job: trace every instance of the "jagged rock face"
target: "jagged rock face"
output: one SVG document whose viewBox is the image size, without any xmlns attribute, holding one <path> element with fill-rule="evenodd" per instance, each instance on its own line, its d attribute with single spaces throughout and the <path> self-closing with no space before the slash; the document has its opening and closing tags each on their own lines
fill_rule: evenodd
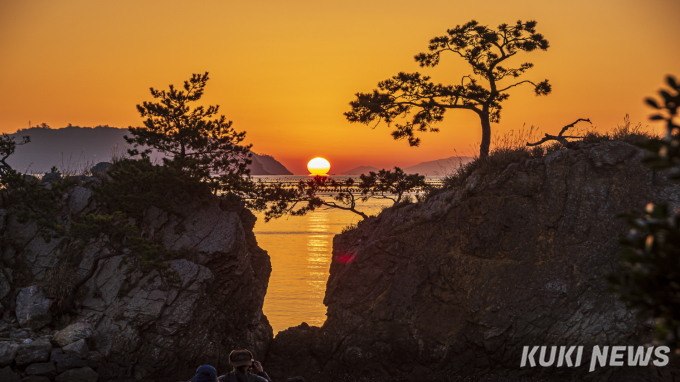
<svg viewBox="0 0 680 382">
<path fill-rule="evenodd" d="M 617 215 L 633 208 L 641 210 L 648 201 L 678 199 L 678 189 L 639 163 L 644 153 L 632 146 L 617 141 L 554 152 L 545 157 L 510 165 L 495 174 L 470 176 L 464 189 L 440 193 L 426 202 L 389 209 L 334 239 L 333 259 L 324 302 L 328 307 L 327 320 L 321 329 L 303 325 L 280 333 L 271 345 L 267 366 L 274 376 L 306 375 L 317 380 L 322 376 L 351 373 L 391 378 L 405 376 L 417 380 L 443 376 L 498 375 L 515 378 L 522 376 L 593 380 L 668 380 L 667 369 L 607 367 L 588 374 L 588 365 L 577 368 L 520 368 L 523 346 L 546 345 L 582 345 L 591 350 L 593 345 L 642 345 L 650 341 L 651 325 L 641 322 L 608 292 L 604 277 L 617 263 L 618 237 L 628 229 Z"/>
<path fill-rule="evenodd" d="M 11 323 L 16 309 L 21 326 L 36 330 L 45 325 L 41 332 L 21 332 L 17 323 L 0 340 L 0 364 L 24 368 L 37 363 L 53 362 L 58 373 L 56 380 L 92 380 L 109 381 L 127 380 L 168 381 L 187 380 L 193 375 L 197 366 L 208 363 L 223 371 L 228 369 L 228 353 L 235 348 L 247 348 L 262 359 L 274 333 L 261 310 L 271 270 L 268 254 L 258 247 L 252 232 L 256 217 L 246 209 L 215 198 L 209 202 L 185 205 L 170 213 L 152 208 L 144 212 L 142 236 L 158 239 L 163 246 L 174 251 L 177 257 L 166 263 L 179 279 L 169 283 L 158 270 L 143 271 L 131 265 L 124 256 L 115 256 L 100 260 L 94 274 L 80 289 L 75 302 L 75 311 L 46 320 L 50 312 L 26 312 L 25 307 L 43 306 L 29 301 L 28 291 L 47 289 L 53 284 L 65 256 L 75 256 L 66 252 L 69 238 L 44 236 L 35 222 L 20 223 L 17 218 L 0 211 L 0 236 L 4 240 L 0 250 L 0 298 L 5 309 L 4 320 Z M 77 177 L 77 183 L 68 188 L 63 198 L 60 220 L 66 226 L 77 214 L 102 213 L 90 186 L 101 182 L 97 178 Z M 107 250 L 98 243 L 89 243 L 76 256 L 82 257 L 74 278 L 80 280 L 87 275 L 98 256 L 107 254 Z M 51 332 L 50 341 L 40 348 L 45 335 Z M 27 344 L 21 344 L 25 337 L 37 339 Z M 55 302 L 52 306 L 53 314 L 59 303 Z M 25 324 L 24 316 L 34 320 Z M 52 301 L 40 296 L 40 301 Z"/>
<path fill-rule="evenodd" d="M 145 215 L 152 229 L 159 233 L 166 247 L 186 253 L 187 258 L 170 261 L 169 266 L 181 277 L 181 286 L 164 289 L 161 275 L 155 271 L 145 274 L 138 271 L 130 271 L 120 255 L 102 262 L 100 269 L 88 285 L 89 291 L 82 303 L 81 319 L 97 324 L 93 341 L 106 360 L 98 371 L 102 378 L 153 378 L 166 377 L 173 381 L 179 376 L 190 378 L 198 365 L 208 363 L 221 370 L 227 370 L 229 351 L 239 348 L 247 348 L 263 356 L 273 335 L 271 327 L 261 311 L 271 269 L 268 255 L 256 245 L 252 231 L 254 216 L 245 209 L 238 212 L 224 211 L 215 205 L 204 210 L 189 206 L 183 218 L 152 209 Z M 83 271 L 90 266 L 84 258 Z"/>
</svg>

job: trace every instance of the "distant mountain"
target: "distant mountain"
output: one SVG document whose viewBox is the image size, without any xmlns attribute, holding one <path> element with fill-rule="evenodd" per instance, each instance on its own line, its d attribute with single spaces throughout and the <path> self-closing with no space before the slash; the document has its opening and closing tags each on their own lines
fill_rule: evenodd
<svg viewBox="0 0 680 382">
<path fill-rule="evenodd" d="M 403 169 L 405 173 L 413 174 L 415 173 L 428 176 L 445 176 L 452 172 L 460 166 L 471 161 L 474 158 L 468 157 L 461 157 L 455 156 L 453 157 L 425 162 L 412 166 L 404 168 Z M 372 171 L 377 172 L 381 170 L 371 166 L 360 166 L 342 173 L 340 175 L 356 175 L 367 174 Z"/>
<path fill-rule="evenodd" d="M 253 153 L 253 157 L 251 158 L 253 162 L 250 167 L 251 169 L 251 175 L 294 175 L 288 169 L 279 162 L 275 160 L 272 156 L 264 154 L 257 154 Z M 255 166 L 254 166 L 256 162 L 261 166 L 265 173 L 260 174 L 255 172 Z"/>
<path fill-rule="evenodd" d="M 111 161 L 112 156 L 125 154 L 128 146 L 122 136 L 129 135 L 129 130 L 107 126 L 84 127 L 70 126 L 57 129 L 36 127 L 21 130 L 11 135 L 17 137 L 17 142 L 21 136 L 27 135 L 31 137 L 31 142 L 26 145 L 17 147 L 15 154 L 8 158 L 7 162 L 16 170 L 29 173 L 43 173 L 49 171 L 53 165 L 65 172 L 79 173 L 97 163 L 104 161 Z M 293 174 L 271 156 L 253 153 L 252 163 L 249 167 L 252 175 L 291 175 Z M 155 153 L 150 156 L 160 162 L 162 155 Z"/>
<path fill-rule="evenodd" d="M 353 169 L 344 172 L 340 174 L 343 175 L 356 175 L 367 174 L 372 171 L 374 172 L 378 172 L 379 170 L 378 168 L 369 166 L 360 166 Z"/>
<path fill-rule="evenodd" d="M 459 167 L 473 160 L 471 157 L 461 157 L 455 156 L 453 157 L 425 162 L 412 166 L 404 168 L 404 172 L 413 174 L 414 173 L 429 176 L 445 176 L 452 172 Z"/>
</svg>

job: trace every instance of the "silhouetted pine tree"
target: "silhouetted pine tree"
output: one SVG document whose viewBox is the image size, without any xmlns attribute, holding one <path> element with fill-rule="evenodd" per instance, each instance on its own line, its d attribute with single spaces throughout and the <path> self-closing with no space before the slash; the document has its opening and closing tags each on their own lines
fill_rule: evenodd
<svg viewBox="0 0 680 382">
<path fill-rule="evenodd" d="M 173 85 L 169 85 L 169 91 L 150 89 L 151 95 L 160 102 L 144 102 L 136 108 L 145 119 L 143 127 L 129 127 L 132 137 L 124 137 L 128 143 L 134 145 L 134 149 L 129 150 L 129 154 L 147 156 L 154 149 L 169 156 L 169 159 L 164 159 L 164 165 L 176 167 L 193 175 L 210 184 L 213 189 L 227 191 L 239 187 L 249 172 L 247 165 L 251 163 L 249 150 L 251 145 L 243 146 L 239 145 L 245 138 L 245 131 L 237 132 L 232 126 L 232 121 L 227 121 L 224 115 L 217 116 L 219 105 L 205 107 L 201 106 L 191 108 L 190 104 L 199 100 L 202 96 L 209 77 L 207 72 L 203 74 L 193 74 L 190 80 L 184 82 L 183 90 L 176 89 Z M 138 146 L 148 146 L 141 152 Z"/>
<path fill-rule="evenodd" d="M 518 22 L 514 25 L 502 24 L 495 31 L 473 20 L 448 31 L 446 35 L 430 39 L 429 53 L 420 53 L 414 57 L 421 67 L 433 67 L 439 64 L 441 53 L 451 52 L 466 60 L 472 67 L 473 73 L 488 83 L 485 87 L 471 75 L 463 76 L 459 85 L 434 84 L 429 77 L 416 73 L 401 73 L 378 84 L 378 88 L 371 93 L 356 93 L 356 100 L 350 102 L 351 110 L 344 114 L 349 121 L 367 124 L 383 121 L 396 127 L 392 134 L 395 139 L 406 138 L 411 146 L 419 146 L 420 138 L 415 138 L 415 131 L 439 131 L 431 125 L 442 120 L 447 109 L 462 109 L 474 111 L 480 118 L 482 129 L 480 157 L 488 156 L 491 136 L 490 122 L 499 122 L 502 102 L 509 97 L 508 90 L 521 84 L 532 84 L 537 95 L 548 95 L 552 90 L 547 80 L 537 83 L 527 80 L 501 85 L 501 81 L 507 77 L 516 78 L 534 66 L 530 63 L 524 63 L 514 68 L 502 66 L 506 60 L 523 51 L 530 52 L 537 49 L 548 50 L 548 41 L 540 34 L 535 31 L 536 21 Z"/>
</svg>

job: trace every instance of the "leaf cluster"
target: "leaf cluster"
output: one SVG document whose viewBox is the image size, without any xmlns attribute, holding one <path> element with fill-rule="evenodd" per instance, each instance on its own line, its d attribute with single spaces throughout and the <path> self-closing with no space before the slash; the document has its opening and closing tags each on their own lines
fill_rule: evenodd
<svg viewBox="0 0 680 382">
<path fill-rule="evenodd" d="M 666 203 L 653 204 L 649 203 L 644 214 L 632 213 L 624 215 L 631 228 L 629 234 L 621 240 L 622 248 L 620 252 L 621 262 L 618 269 L 607 277 L 613 289 L 629 306 L 638 308 L 642 316 L 655 318 L 657 326 L 657 339 L 675 348 L 680 348 L 680 216 Z M 673 76 L 668 76 L 666 81 L 670 88 L 659 91 L 664 103 L 651 99 L 646 100 L 647 104 L 660 112 L 650 119 L 665 121 L 667 133 L 664 138 L 648 140 L 643 146 L 652 151 L 646 161 L 652 169 L 671 169 L 675 171 L 671 176 L 677 179 L 680 166 L 680 127 L 676 121 L 678 107 L 680 103 L 680 87 Z"/>
<path fill-rule="evenodd" d="M 201 176 L 193 172 L 186 171 L 174 161 L 169 161 L 162 165 L 155 165 L 146 157 L 139 160 L 129 159 L 118 160 L 106 173 L 111 179 L 95 189 L 96 198 L 103 202 L 110 213 L 121 212 L 132 218 L 141 219 L 143 212 L 153 206 L 168 212 L 176 210 L 178 206 L 189 203 L 198 202 L 205 202 L 212 196 L 210 185 L 203 181 Z"/>
<path fill-rule="evenodd" d="M 546 50 L 550 47 L 544 36 L 536 32 L 537 21 L 522 22 L 518 20 L 515 25 L 501 24 L 496 30 L 480 25 L 477 21 L 473 20 L 467 23 L 448 30 L 446 35 L 432 38 L 428 47 L 429 52 L 417 54 L 414 59 L 423 67 L 433 67 L 439 64 L 441 53 L 447 51 L 453 52 L 466 60 L 472 67 L 474 73 L 488 80 L 498 81 L 508 76 L 516 78 L 534 66 L 530 63 L 523 63 L 517 68 L 506 68 L 498 65 L 505 58 L 513 56 L 521 51 L 530 52 L 537 49 Z"/>
<path fill-rule="evenodd" d="M 647 98 L 645 101 L 648 105 L 657 110 L 658 112 L 650 117 L 651 120 L 660 121 L 665 121 L 666 133 L 664 137 L 660 139 L 653 139 L 646 143 L 644 147 L 652 152 L 645 161 L 654 169 L 671 169 L 672 173 L 671 177 L 675 179 L 680 179 L 680 126 L 676 120 L 678 115 L 678 109 L 680 106 L 680 84 L 673 76 L 669 76 L 665 79 L 670 89 L 663 89 L 659 91 L 662 100 L 659 102 L 652 98 Z"/>
<path fill-rule="evenodd" d="M 406 174 L 403 170 L 398 167 L 394 167 L 394 171 L 382 169 L 378 173 L 370 171 L 368 175 L 360 175 L 361 182 L 358 185 L 363 201 L 373 198 L 377 198 L 390 199 L 396 204 L 401 202 L 405 193 L 413 192 L 415 190 L 428 192 L 432 187 L 425 182 L 425 176 L 417 174 Z"/>
<path fill-rule="evenodd" d="M 680 348 L 680 266 L 677 262 L 680 258 L 680 216 L 673 213 L 665 203 L 655 205 L 650 203 L 642 217 L 637 212 L 623 215 L 631 228 L 629 234 L 621 239 L 622 249 L 619 254 L 621 262 L 617 271 L 607 276 L 613 290 L 618 293 L 629 306 L 638 309 L 644 317 L 654 317 L 657 325 L 657 338 L 676 348 Z"/>
<path fill-rule="evenodd" d="M 57 220 L 60 208 L 60 201 L 67 186 L 65 181 L 52 182 L 48 188 L 34 177 L 24 175 L 10 168 L 6 173 L 4 177 L 0 178 L 0 208 L 6 209 L 8 213 L 16 217 L 20 224 L 35 220 L 48 239 L 48 232 L 59 232 L 63 230 L 63 226 Z"/>
</svg>

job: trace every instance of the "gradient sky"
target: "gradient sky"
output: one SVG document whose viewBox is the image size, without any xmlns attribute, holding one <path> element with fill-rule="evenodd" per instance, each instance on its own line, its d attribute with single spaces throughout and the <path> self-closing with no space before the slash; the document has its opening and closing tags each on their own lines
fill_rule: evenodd
<svg viewBox="0 0 680 382">
<path fill-rule="evenodd" d="M 393 141 L 385 124 L 373 130 L 365 125 L 349 124 L 343 115 L 356 92 L 367 92 L 399 71 L 420 71 L 432 76 L 435 82 L 458 83 L 470 70 L 462 59 L 447 55 L 436 69 L 420 69 L 412 56 L 427 49 L 428 40 L 472 19 L 493 27 L 518 20 L 538 20 L 537 30 L 550 41 L 550 50 L 522 54 L 511 63 L 533 62 L 536 66 L 521 78 L 538 81 L 549 78 L 554 92 L 546 97 L 535 97 L 530 87 L 515 88 L 505 103 L 500 125 L 492 124 L 495 133 L 533 125 L 550 134 L 578 118 L 590 118 L 601 131 L 615 126 L 629 113 L 633 122 L 646 122 L 650 111 L 641 100 L 657 93 L 666 74 L 680 75 L 679 22 L 680 0 L 543 0 L 353 1 L 325 1 L 127 0 L 105 1 L 79 0 L 0 0 L 0 132 L 11 132 L 44 122 L 53 127 L 107 125 L 122 127 L 142 125 L 134 105 L 151 99 L 148 87 L 166 88 L 169 83 L 179 85 L 194 73 L 211 72 L 203 104 L 217 104 L 238 130 L 246 130 L 254 151 L 272 155 L 295 173 L 304 173 L 307 160 L 320 155 L 330 160 L 335 174 L 360 165 L 405 167 L 424 161 L 475 153 L 482 134 L 476 114 L 466 110 L 448 111 L 439 133 L 423 133 L 421 147 L 411 148 L 406 141 Z"/>
</svg>

